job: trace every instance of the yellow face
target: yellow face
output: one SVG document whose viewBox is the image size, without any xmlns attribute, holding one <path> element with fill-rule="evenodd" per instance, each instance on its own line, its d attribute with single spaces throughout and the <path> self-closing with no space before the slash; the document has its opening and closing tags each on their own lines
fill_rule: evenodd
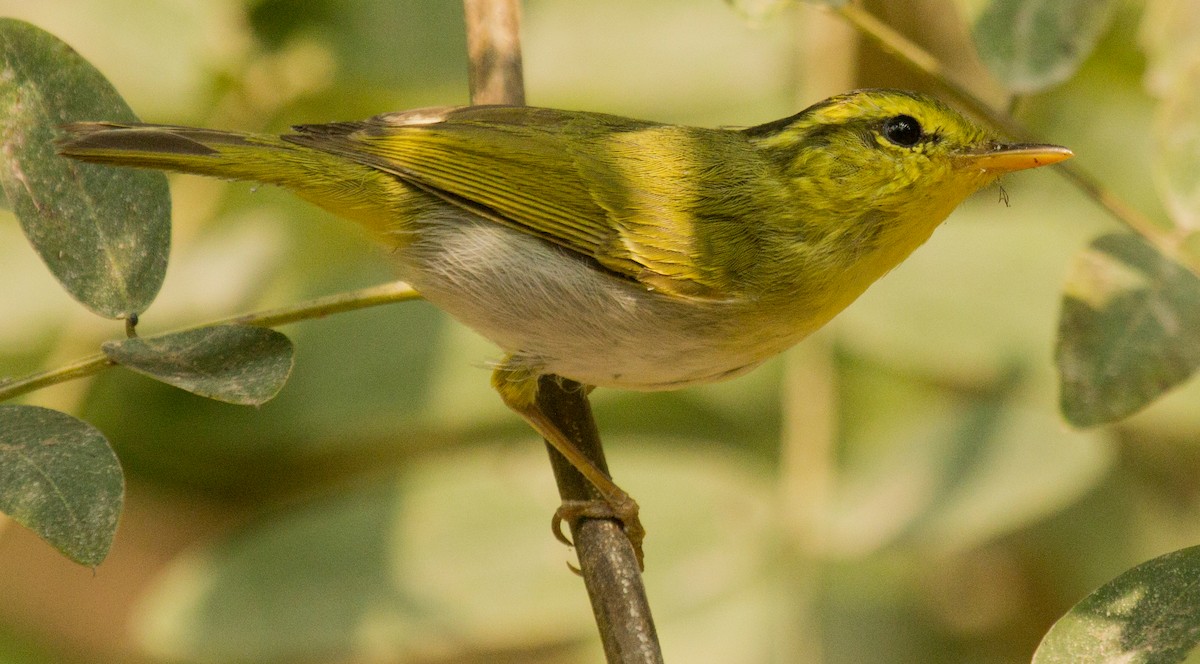
<svg viewBox="0 0 1200 664">
<path fill-rule="evenodd" d="M 777 165 L 796 205 L 797 240 L 792 249 L 795 264 L 811 273 L 838 274 L 837 296 L 822 306 L 832 315 L 918 247 L 964 198 L 1007 172 L 1061 161 L 1072 153 L 1058 146 L 1001 144 L 988 132 L 936 99 L 916 93 L 890 90 L 861 90 L 829 98 L 792 117 L 745 131 L 764 157 Z"/>
<path fill-rule="evenodd" d="M 774 153 L 783 161 L 784 171 L 802 199 L 823 211 L 848 213 L 868 208 L 896 214 L 952 208 L 964 197 L 996 177 L 998 173 L 970 167 L 970 157 L 993 149 L 999 145 L 990 134 L 934 98 L 909 92 L 880 90 L 863 90 L 832 97 L 788 119 L 748 131 L 767 154 Z"/>
</svg>

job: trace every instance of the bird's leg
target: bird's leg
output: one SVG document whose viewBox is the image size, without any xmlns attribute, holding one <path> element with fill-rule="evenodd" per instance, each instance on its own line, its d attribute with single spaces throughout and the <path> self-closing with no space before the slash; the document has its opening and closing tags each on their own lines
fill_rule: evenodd
<svg viewBox="0 0 1200 664">
<path fill-rule="evenodd" d="M 554 515 L 552 526 L 556 538 L 570 546 L 571 542 L 562 532 L 562 522 L 573 524 L 583 519 L 615 519 L 621 522 L 623 530 L 633 546 L 640 564 L 642 557 L 642 542 L 645 532 L 639 520 L 637 503 L 610 478 L 608 474 L 589 459 L 565 431 L 553 421 L 539 403 L 538 385 L 540 374 L 525 368 L 506 362 L 493 372 L 492 384 L 507 405 L 526 420 L 537 432 L 589 482 L 597 498 L 589 500 L 565 500 Z"/>
</svg>

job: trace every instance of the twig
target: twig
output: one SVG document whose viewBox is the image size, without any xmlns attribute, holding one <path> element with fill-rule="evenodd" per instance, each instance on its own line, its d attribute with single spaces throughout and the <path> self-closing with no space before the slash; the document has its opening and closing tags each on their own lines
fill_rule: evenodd
<svg viewBox="0 0 1200 664">
<path fill-rule="evenodd" d="M 636 554 L 618 523 L 611 520 L 586 519 L 571 524 L 571 533 L 608 662 L 612 664 L 659 664 L 663 661 Z M 471 99 L 473 103 L 524 104 L 524 94 L 519 35 L 520 0 L 464 0 L 470 68 Z M 538 406 L 601 469 L 608 472 L 596 426 L 584 387 L 554 375 L 539 378 Z M 597 499 L 593 486 L 547 443 L 560 495 L 565 500 Z"/>
<path fill-rule="evenodd" d="M 241 315 L 189 327 L 183 329 L 195 329 L 225 324 L 235 324 L 274 327 L 289 323 L 318 318 L 337 313 L 415 299 L 420 297 L 412 287 L 400 282 L 394 282 L 316 299 L 289 306 L 267 311 Z M 68 365 L 16 379 L 0 382 L 0 402 L 52 385 L 96 374 L 115 365 L 107 356 L 99 353 L 79 360 Z"/>
<path fill-rule="evenodd" d="M 521 8 L 519 0 L 464 0 L 469 60 L 469 83 L 471 104 L 494 104 L 525 105 L 520 38 L 520 26 Z"/>
<path fill-rule="evenodd" d="M 662 657 L 636 554 L 619 523 L 613 520 L 585 519 L 571 523 L 571 533 L 608 662 L 626 664 L 662 664 Z M 581 384 L 554 376 L 543 376 L 539 379 L 538 402 L 541 408 L 602 471 L 609 472 L 585 388 Z M 565 500 L 584 501 L 601 499 L 598 492 L 562 455 L 547 445 L 560 496 Z"/>
<path fill-rule="evenodd" d="M 217 321 L 209 325 L 226 324 L 238 324 L 265 327 L 275 327 L 294 322 L 319 318 L 339 313 L 387 304 L 420 299 L 420 295 L 408 284 L 397 281 L 315 299 L 295 305 L 287 306 L 272 310 L 237 316 Z"/>
<path fill-rule="evenodd" d="M 9 379 L 0 384 L 0 402 L 56 384 L 93 375 L 116 364 L 102 354 L 95 354 L 67 365 L 50 370 L 33 374 L 20 378 Z"/>
</svg>

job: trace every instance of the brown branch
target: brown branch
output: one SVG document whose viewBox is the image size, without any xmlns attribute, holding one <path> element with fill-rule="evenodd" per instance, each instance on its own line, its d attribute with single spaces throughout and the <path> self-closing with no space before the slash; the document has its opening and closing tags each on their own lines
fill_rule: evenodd
<svg viewBox="0 0 1200 664">
<path fill-rule="evenodd" d="M 617 521 L 600 519 L 585 519 L 571 524 L 571 535 L 609 664 L 655 664 L 663 661 L 636 554 Z M 519 37 L 520 0 L 464 0 L 470 68 L 471 101 L 475 104 L 525 104 Z M 539 379 L 538 406 L 598 468 L 608 472 L 598 432 L 583 385 L 555 376 L 543 376 Z M 564 458 L 547 444 L 560 495 L 565 502 L 599 499 L 592 485 Z"/>
<path fill-rule="evenodd" d="M 494 104 L 525 105 L 520 39 L 520 25 L 521 11 L 520 0 L 464 0 L 469 60 L 469 85 L 472 104 Z"/>
<path fill-rule="evenodd" d="M 660 664 L 663 660 L 636 553 L 618 521 L 603 519 L 584 519 L 571 523 L 571 533 L 608 662 L 626 664 Z M 554 376 L 542 376 L 539 381 L 538 402 L 540 407 L 602 471 L 609 472 L 585 388 L 581 384 Z M 602 499 L 594 487 L 562 455 L 546 444 L 560 494 L 564 501 L 583 501 Z"/>
</svg>

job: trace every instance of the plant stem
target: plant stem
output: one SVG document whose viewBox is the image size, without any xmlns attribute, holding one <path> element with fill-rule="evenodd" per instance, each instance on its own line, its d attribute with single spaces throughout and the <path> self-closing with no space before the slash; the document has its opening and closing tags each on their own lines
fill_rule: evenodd
<svg viewBox="0 0 1200 664">
<path fill-rule="evenodd" d="M 571 535 L 609 664 L 662 664 L 662 655 L 644 587 L 639 561 L 619 523 L 610 519 L 584 519 L 570 524 Z M 524 93 L 519 34 L 520 0 L 464 0 L 470 68 L 471 103 L 524 104 Z M 554 376 L 540 376 L 538 390 L 538 406 L 597 467 L 608 473 L 598 432 L 587 397 L 587 390 L 577 383 Z M 595 500 L 597 496 L 590 482 L 547 443 L 560 496 L 566 501 Z"/>
<path fill-rule="evenodd" d="M 9 379 L 0 384 L 0 402 L 56 384 L 89 376 L 116 365 L 103 354 L 95 354 L 67 365 L 50 370 L 29 375 L 21 378 Z"/>
<path fill-rule="evenodd" d="M 469 66 L 469 84 L 471 103 L 476 105 L 489 104 L 524 105 L 525 101 L 520 36 L 521 6 L 519 0 L 463 0 L 467 31 Z"/>
<path fill-rule="evenodd" d="M 408 284 L 397 281 L 315 299 L 302 303 L 267 311 L 237 316 L 218 321 L 211 324 L 238 324 L 265 327 L 275 327 L 304 320 L 320 318 L 334 314 L 382 305 L 420 299 L 420 295 Z"/>
<path fill-rule="evenodd" d="M 589 596 L 607 660 L 611 664 L 662 664 L 662 656 L 636 553 L 618 522 L 610 519 L 582 519 L 570 523 L 571 536 L 577 551 L 580 568 Z M 609 473 L 597 427 L 587 397 L 587 391 L 580 383 L 549 375 L 538 378 L 538 405 L 598 468 Z M 592 485 L 568 460 L 547 443 L 550 460 L 560 494 L 564 501 L 593 501 L 601 498 Z"/>
<path fill-rule="evenodd" d="M 226 324 L 234 324 L 273 327 L 304 320 L 319 318 L 337 313 L 416 299 L 421 296 L 411 287 L 399 281 L 320 298 L 281 308 L 232 317 L 185 328 L 174 332 Z M 16 379 L 0 382 L 0 402 L 52 385 L 96 374 L 115 365 L 104 353 L 98 353 L 64 366 Z"/>
</svg>

